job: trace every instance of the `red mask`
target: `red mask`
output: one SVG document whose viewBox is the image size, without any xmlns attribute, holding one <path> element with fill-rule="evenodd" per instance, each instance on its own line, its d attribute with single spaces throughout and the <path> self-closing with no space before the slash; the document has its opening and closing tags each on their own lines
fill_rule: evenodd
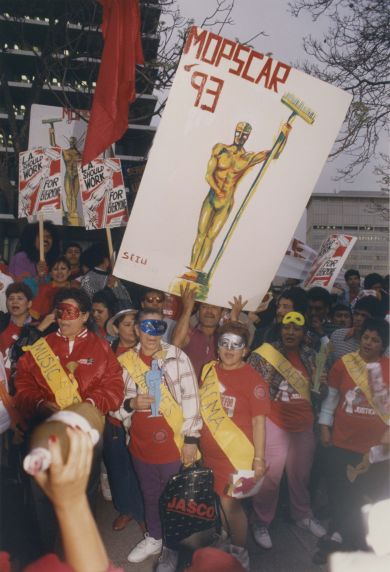
<svg viewBox="0 0 390 572">
<path fill-rule="evenodd" d="M 57 319 L 68 320 L 70 321 L 78 319 L 80 315 L 80 311 L 78 307 L 72 304 L 61 302 L 57 307 L 55 312 Z"/>
</svg>

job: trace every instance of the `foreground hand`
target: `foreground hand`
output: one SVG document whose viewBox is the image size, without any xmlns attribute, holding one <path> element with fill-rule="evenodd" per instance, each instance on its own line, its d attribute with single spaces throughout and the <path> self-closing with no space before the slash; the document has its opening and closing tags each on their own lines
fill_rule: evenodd
<svg viewBox="0 0 390 572">
<path fill-rule="evenodd" d="M 181 453 L 181 460 L 184 466 L 185 465 L 189 465 L 193 464 L 196 460 L 197 454 L 198 449 L 196 444 L 184 444 Z"/>
<path fill-rule="evenodd" d="M 67 426 L 66 430 L 69 441 L 69 453 L 65 464 L 62 459 L 60 445 L 58 439 L 49 438 L 49 449 L 52 456 L 52 462 L 48 470 L 38 472 L 34 477 L 39 485 L 52 502 L 55 507 L 60 508 L 68 508 L 86 494 L 85 493 L 89 477 L 93 453 L 93 445 L 90 436 L 79 429 L 74 429 Z"/>
<path fill-rule="evenodd" d="M 254 479 L 257 481 L 264 476 L 267 471 L 265 459 L 260 459 L 262 460 L 254 460 L 253 463 L 252 467 L 254 471 Z"/>
<path fill-rule="evenodd" d="M 36 265 L 37 272 L 39 277 L 42 277 L 48 274 L 48 267 L 45 261 L 39 261 Z"/>
<path fill-rule="evenodd" d="M 229 301 L 229 305 L 230 305 L 232 309 L 230 315 L 230 320 L 233 321 L 239 321 L 239 318 L 240 314 L 245 306 L 247 304 L 248 300 L 244 301 L 242 300 L 242 296 L 241 295 L 237 297 L 235 296 L 233 297 L 233 301 Z"/>
<path fill-rule="evenodd" d="M 49 313 L 51 314 L 47 314 L 39 324 L 37 328 L 39 331 L 44 332 L 48 327 L 54 323 L 55 323 L 56 319 L 55 313 Z"/>
</svg>

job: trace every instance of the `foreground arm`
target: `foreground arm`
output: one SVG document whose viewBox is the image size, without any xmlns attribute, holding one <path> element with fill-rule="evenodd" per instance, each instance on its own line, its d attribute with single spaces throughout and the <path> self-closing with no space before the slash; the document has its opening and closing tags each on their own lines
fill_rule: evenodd
<svg viewBox="0 0 390 572">
<path fill-rule="evenodd" d="M 196 289 L 192 289 L 188 284 L 185 288 L 181 288 L 181 296 L 183 309 L 180 317 L 172 334 L 171 344 L 183 349 L 188 344 L 189 340 L 190 320 L 195 303 Z"/>
<path fill-rule="evenodd" d="M 38 473 L 35 478 L 52 503 L 60 525 L 66 560 L 75 572 L 105 572 L 109 567 L 108 556 L 89 507 L 88 501 L 85 493 L 89 476 L 93 452 L 93 446 L 89 436 L 79 430 L 67 428 L 67 432 L 70 442 L 70 449 L 67 461 L 63 463 L 58 441 L 50 440 L 49 446 L 52 457 L 52 463 L 48 471 Z"/>
</svg>

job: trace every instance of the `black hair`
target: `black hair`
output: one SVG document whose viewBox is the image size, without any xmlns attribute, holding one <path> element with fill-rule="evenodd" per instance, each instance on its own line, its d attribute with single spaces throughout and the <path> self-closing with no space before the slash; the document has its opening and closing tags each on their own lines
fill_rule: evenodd
<svg viewBox="0 0 390 572">
<path fill-rule="evenodd" d="M 353 311 L 360 310 L 365 311 L 369 313 L 371 317 L 379 318 L 383 318 L 383 313 L 381 307 L 380 301 L 374 296 L 365 296 L 357 301 L 354 307 Z"/>
<path fill-rule="evenodd" d="M 36 263 L 39 261 L 39 249 L 36 248 L 35 244 L 36 238 L 39 233 L 39 223 L 33 223 L 27 225 L 23 230 L 20 239 L 20 246 L 19 251 L 24 251 L 31 262 Z M 45 255 L 45 259 L 48 265 L 49 266 L 60 256 L 60 243 L 58 231 L 55 225 L 50 221 L 44 221 L 44 230 L 50 233 L 52 240 L 52 245 L 49 251 Z"/>
<path fill-rule="evenodd" d="M 358 270 L 354 269 L 350 269 L 345 272 L 344 277 L 344 278 L 346 282 L 348 278 L 353 276 L 357 276 L 360 280 L 360 274 Z"/>
<path fill-rule="evenodd" d="M 70 271 L 71 269 L 71 265 L 68 259 L 63 255 L 61 256 L 60 256 L 55 260 L 52 263 L 49 267 L 50 272 L 56 264 L 61 263 L 65 264 Z"/>
<path fill-rule="evenodd" d="M 165 298 L 165 293 L 162 291 L 158 289 L 150 287 L 144 287 L 141 293 L 141 301 L 144 301 L 148 293 L 155 292 L 162 297 L 162 300 L 166 299 Z"/>
<path fill-rule="evenodd" d="M 343 311 L 348 312 L 352 317 L 352 312 L 350 306 L 349 306 L 345 304 L 336 304 L 331 308 L 330 315 L 333 317 L 335 313 L 339 311 Z"/>
<path fill-rule="evenodd" d="M 282 298 L 288 299 L 292 301 L 294 310 L 301 313 L 305 315 L 307 308 L 307 295 L 305 291 L 299 287 L 291 287 L 282 291 L 278 298 L 278 302 Z"/>
<path fill-rule="evenodd" d="M 33 299 L 33 295 L 31 290 L 29 286 L 26 284 L 22 282 L 17 282 L 10 284 L 7 288 L 5 292 L 6 296 L 6 300 L 11 294 L 15 294 L 20 293 L 24 294 L 28 301 L 30 301 Z"/>
<path fill-rule="evenodd" d="M 82 248 L 80 244 L 76 242 L 69 242 L 63 245 L 63 253 L 66 254 L 66 251 L 70 248 L 78 248 L 80 251 L 80 255 L 82 252 Z"/>
<path fill-rule="evenodd" d="M 89 297 L 87 293 L 83 290 L 74 286 L 69 288 L 62 288 L 55 294 L 53 306 L 55 308 L 62 302 L 67 299 L 71 299 L 75 300 L 77 304 L 80 311 L 84 313 L 87 312 L 91 312 L 91 302 Z"/>
<path fill-rule="evenodd" d="M 109 259 L 109 254 L 108 247 L 106 243 L 94 243 L 82 253 L 82 257 L 83 262 L 87 267 L 91 269 L 98 266 L 107 258 Z"/>
<path fill-rule="evenodd" d="M 108 310 L 110 314 L 110 317 L 115 315 L 118 311 L 118 301 L 112 290 L 108 288 L 103 289 L 98 291 L 93 295 L 92 300 L 92 304 L 99 303 L 105 306 Z"/>
<path fill-rule="evenodd" d="M 389 325 L 386 320 L 377 318 L 368 318 L 364 321 L 361 332 L 361 336 L 367 331 L 375 331 L 382 340 L 383 348 L 384 352 L 388 346 L 389 342 Z"/>
<path fill-rule="evenodd" d="M 371 289 L 375 284 L 380 283 L 382 287 L 383 281 L 383 277 L 378 273 L 373 272 L 367 275 L 364 279 L 364 289 Z"/>
<path fill-rule="evenodd" d="M 328 308 L 332 305 L 331 304 L 332 299 L 330 293 L 324 288 L 319 286 L 315 286 L 311 288 L 310 288 L 307 293 L 307 299 L 313 301 L 319 301 L 323 302 L 326 307 Z"/>
</svg>

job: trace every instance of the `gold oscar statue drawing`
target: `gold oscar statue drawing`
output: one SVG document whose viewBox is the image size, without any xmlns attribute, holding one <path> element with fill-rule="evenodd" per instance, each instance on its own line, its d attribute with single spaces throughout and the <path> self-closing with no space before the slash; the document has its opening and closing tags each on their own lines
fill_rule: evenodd
<svg viewBox="0 0 390 572">
<path fill-rule="evenodd" d="M 315 119 L 315 113 L 304 105 L 302 101 L 289 92 L 281 98 L 281 102 L 290 109 L 290 114 L 286 122 L 282 126 L 271 149 L 254 152 L 247 152 L 244 146 L 250 135 L 252 127 L 249 123 L 242 121 L 236 125 L 233 143 L 229 144 L 217 143 L 213 148 L 207 167 L 205 179 L 210 188 L 202 204 L 199 217 L 196 236 L 192 249 L 190 262 L 185 272 L 171 283 L 170 289 L 171 293 L 180 294 L 180 288 L 188 283 L 196 285 L 198 300 L 206 300 L 209 291 L 211 279 L 234 231 L 243 213 L 256 190 L 267 169 L 274 159 L 278 159 L 286 144 L 294 119 L 298 116 L 311 125 Z M 234 205 L 235 194 L 243 177 L 257 165 L 262 165 L 230 225 L 224 239 L 209 268 L 206 272 L 205 267 L 212 254 L 214 242 L 226 223 Z"/>
</svg>

